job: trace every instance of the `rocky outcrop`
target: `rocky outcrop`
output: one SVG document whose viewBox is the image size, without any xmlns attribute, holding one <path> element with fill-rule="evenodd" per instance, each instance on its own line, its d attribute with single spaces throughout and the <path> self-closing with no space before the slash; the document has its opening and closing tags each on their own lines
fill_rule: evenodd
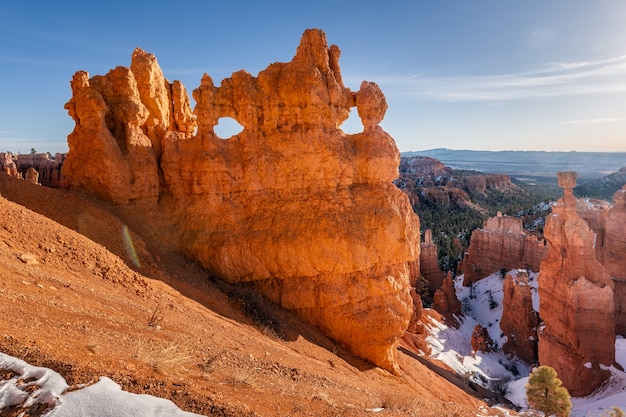
<svg viewBox="0 0 626 417">
<path fill-rule="evenodd" d="M 548 253 L 541 264 L 539 279 L 540 311 L 543 325 L 539 332 L 538 356 L 540 364 L 553 367 L 571 394 L 575 396 L 588 395 L 600 386 L 611 374 L 605 367 L 614 363 L 615 355 L 615 325 L 613 283 L 608 269 L 596 259 L 594 247 L 594 233 L 583 219 L 576 214 L 577 202 L 571 191 L 576 181 L 576 174 L 572 172 L 559 172 L 559 185 L 564 188 L 564 195 L 553 208 L 552 214 L 547 217 L 544 233 L 548 243 Z"/>
<path fill-rule="evenodd" d="M 437 205 L 445 208 L 449 208 L 453 206 L 462 206 L 466 204 L 470 201 L 470 196 L 463 190 L 459 188 L 449 187 L 443 187 L 441 188 L 427 188 L 422 191 L 422 195 L 424 199 L 432 201 Z"/>
<path fill-rule="evenodd" d="M 449 168 L 439 160 L 433 158 L 421 156 L 422 157 L 416 157 L 402 158 L 399 169 L 403 176 L 419 179 L 426 181 L 426 178 L 430 178 L 434 176 L 444 175 L 448 174 Z"/>
<path fill-rule="evenodd" d="M 31 168 L 36 169 L 38 176 L 38 183 L 44 186 L 55 188 L 63 187 L 63 180 L 61 175 L 61 171 L 66 154 L 58 153 L 52 158 L 47 153 L 36 153 L 34 154 L 18 154 L 16 157 L 15 162 L 17 170 L 25 176 L 27 171 Z"/>
<path fill-rule="evenodd" d="M 451 273 L 449 271 L 441 286 L 434 294 L 433 301 L 433 307 L 441 314 L 450 318 L 452 315 L 461 314 L 462 304 L 458 298 L 457 298 Z"/>
<path fill-rule="evenodd" d="M 420 296 L 413 288 L 411 291 L 411 295 L 413 302 L 413 313 L 410 320 L 409 324 L 406 331 L 415 334 L 421 334 L 425 331 L 422 323 L 420 319 L 422 318 L 423 310 L 422 301 Z"/>
<path fill-rule="evenodd" d="M 500 190 L 500 189 L 513 186 L 510 180 L 510 176 L 503 174 L 481 174 L 477 175 L 467 176 L 466 183 L 469 192 L 472 194 L 485 194 L 487 190 Z"/>
<path fill-rule="evenodd" d="M 582 218 L 595 233 L 595 239 L 594 246 L 597 260 L 605 265 L 605 257 L 606 225 L 609 211 L 613 205 L 603 200 L 582 198 L 577 200 L 577 205 L 576 210 L 578 217 Z"/>
<path fill-rule="evenodd" d="M 614 281 L 616 317 L 616 332 L 622 336 L 626 336 L 626 184 L 613 195 L 614 207 L 608 211 L 607 215 L 605 233 L 605 264 L 609 269 Z"/>
<path fill-rule="evenodd" d="M 529 234 L 523 230 L 521 218 L 505 216 L 498 212 L 498 215 L 487 220 L 482 229 L 474 230 L 470 239 L 470 245 L 460 267 L 464 275 L 464 285 L 468 285 L 501 270 L 522 269 L 539 270 L 540 264 L 548 249 L 543 240 Z"/>
<path fill-rule="evenodd" d="M 479 324 L 474 327 L 471 337 L 471 344 L 473 352 L 477 352 L 481 351 L 484 352 L 488 352 L 492 351 L 493 347 L 493 341 L 490 336 L 488 330 Z"/>
<path fill-rule="evenodd" d="M 30 183 L 35 184 L 39 184 L 39 174 L 35 168 L 34 167 L 30 167 L 27 171 L 25 176 L 25 180 Z"/>
<path fill-rule="evenodd" d="M 292 62 L 272 64 L 255 77 L 241 70 L 216 86 L 206 73 L 193 95 L 197 105 L 192 115 L 183 85 L 165 79 L 154 57 L 138 49 L 134 52 L 130 68 L 118 67 L 103 76 L 90 77 L 85 71 L 76 72 L 71 83 L 73 95 L 66 107 L 77 125 L 68 137 L 69 151 L 63 167 L 67 187 L 81 187 L 115 204 L 155 204 L 173 220 L 181 249 L 217 277 L 231 283 L 252 282 L 266 297 L 293 311 L 372 363 L 395 372 L 396 344 L 409 323 L 414 303 L 410 295 L 409 264 L 419 259 L 419 223 L 406 195 L 391 183 L 398 175 L 399 153 L 392 138 L 379 125 L 388 106 L 378 85 L 364 81 L 356 94 L 344 86 L 340 75 L 338 47 L 327 45 L 325 34 L 319 30 L 306 30 Z M 215 134 L 214 128 L 221 117 L 231 117 L 244 127 L 242 132 L 224 141 Z M 339 128 L 355 105 L 365 129 L 360 133 L 348 136 Z"/>
<path fill-rule="evenodd" d="M 16 157 L 12 154 L 7 152 L 8 153 L 0 153 L 0 169 L 8 175 L 12 177 L 19 178 L 23 178 L 21 173 L 18 171 L 17 166 L 15 162 Z"/>
<path fill-rule="evenodd" d="M 537 341 L 538 343 L 537 331 L 539 327 L 539 317 L 538 312 L 533 309 L 532 296 L 532 290 L 528 278 L 528 273 L 523 270 L 519 270 L 513 275 L 507 274 L 503 285 L 502 317 L 500 323 L 501 330 L 508 339 L 503 346 L 503 352 L 517 356 L 526 362 L 532 364 L 537 362 Z"/>
<path fill-rule="evenodd" d="M 427 229 L 424 233 L 424 240 L 420 245 L 420 273 L 429 282 L 429 290 L 432 294 L 441 287 L 445 273 L 440 269 L 438 257 L 438 250 L 432 239 L 432 233 L 430 229 Z"/>
</svg>

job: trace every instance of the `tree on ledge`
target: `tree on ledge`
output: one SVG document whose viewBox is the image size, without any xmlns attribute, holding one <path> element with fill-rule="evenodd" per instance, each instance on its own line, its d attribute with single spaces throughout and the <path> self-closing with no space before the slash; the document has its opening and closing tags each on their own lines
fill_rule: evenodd
<svg viewBox="0 0 626 417">
<path fill-rule="evenodd" d="M 540 366 L 532 371 L 526 386 L 527 400 L 530 407 L 536 410 L 542 411 L 547 416 L 554 415 L 558 417 L 565 417 L 569 416 L 572 405 L 570 399 L 570 395 L 566 388 L 562 386 L 562 381 L 558 378 L 555 370 L 548 366 Z"/>
</svg>

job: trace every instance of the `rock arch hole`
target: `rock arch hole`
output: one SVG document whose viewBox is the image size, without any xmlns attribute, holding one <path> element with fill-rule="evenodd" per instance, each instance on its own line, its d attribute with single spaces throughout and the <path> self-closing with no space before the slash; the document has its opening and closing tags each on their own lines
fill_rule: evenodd
<svg viewBox="0 0 626 417">
<path fill-rule="evenodd" d="M 361 119 L 358 114 L 356 107 L 353 107 L 350 111 L 348 119 L 343 122 L 340 126 L 340 129 L 346 134 L 355 134 L 363 132 L 364 128 Z"/>
<path fill-rule="evenodd" d="M 224 140 L 229 139 L 234 136 L 242 132 L 244 127 L 240 124 L 234 119 L 230 117 L 222 117 L 218 119 L 218 124 L 214 126 L 214 132 L 219 138 Z"/>
</svg>

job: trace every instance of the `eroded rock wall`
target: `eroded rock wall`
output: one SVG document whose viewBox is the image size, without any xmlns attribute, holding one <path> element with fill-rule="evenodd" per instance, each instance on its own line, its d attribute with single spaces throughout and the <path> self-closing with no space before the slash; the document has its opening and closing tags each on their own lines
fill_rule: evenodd
<svg viewBox="0 0 626 417">
<path fill-rule="evenodd" d="M 541 264 L 539 279 L 540 311 L 543 325 L 539 333 L 538 355 L 540 364 L 553 367 L 573 397 L 588 395 L 600 386 L 611 374 L 605 367 L 615 363 L 615 311 L 613 285 L 608 269 L 596 259 L 594 247 L 595 234 L 576 213 L 577 202 L 571 191 L 575 185 L 576 174 L 572 172 L 559 173 L 559 185 L 564 188 L 564 195 L 553 208 L 552 214 L 547 217 L 544 233 L 548 243 L 548 253 Z"/>
<path fill-rule="evenodd" d="M 79 70 L 71 81 L 73 96 L 66 106 L 77 125 L 68 138 L 70 151 L 63 167 L 67 187 L 80 187 L 116 204 L 138 201 L 156 205 L 170 216 L 178 231 L 179 247 L 217 277 L 231 283 L 253 282 L 268 298 L 293 311 L 351 349 L 356 354 L 386 369 L 397 372 L 395 347 L 411 318 L 413 303 L 410 293 L 410 266 L 419 261 L 419 222 L 406 195 L 391 183 L 398 175 L 400 156 L 394 141 L 379 125 L 388 106 L 378 85 L 364 81 L 356 93 L 343 86 L 339 65 L 339 48 L 328 45 L 322 30 L 306 30 L 292 62 L 272 64 L 255 77 L 244 71 L 236 72 L 217 87 L 206 73 L 192 95 L 197 103 L 192 115 L 184 86 L 165 80 L 154 56 L 136 49 L 130 68 L 118 67 L 103 76 L 91 77 Z M 213 131 L 221 117 L 232 117 L 245 128 L 241 133 L 223 141 Z M 359 134 L 347 135 L 339 127 L 355 106 L 365 129 Z"/>
<path fill-rule="evenodd" d="M 452 276 L 449 271 L 448 274 L 444 280 L 440 288 L 435 291 L 433 298 L 433 307 L 441 314 L 448 317 L 460 314 L 462 310 L 462 302 L 457 298 Z"/>
<path fill-rule="evenodd" d="M 60 153 L 55 154 L 54 158 L 50 158 L 49 154 L 43 153 L 38 153 L 34 154 L 21 154 L 17 155 L 15 163 L 19 172 L 25 175 L 29 168 L 34 168 L 38 174 L 38 183 L 44 186 L 55 188 L 63 187 L 63 178 L 61 174 L 62 167 L 65 159 L 66 154 Z"/>
<path fill-rule="evenodd" d="M 465 257 L 462 262 L 461 267 L 464 277 L 464 285 L 468 285 L 503 269 L 507 270 L 520 268 L 538 271 L 541 261 L 546 254 L 548 249 L 544 241 L 526 233 L 523 229 L 521 219 L 516 217 L 504 216 L 498 213 L 498 215 L 487 220 L 483 228 L 474 230 L 470 239 L 470 244 Z"/>
<path fill-rule="evenodd" d="M 428 228 L 424 234 L 424 239 L 420 246 L 420 273 L 428 282 L 429 286 L 429 290 L 432 294 L 441 287 L 445 276 L 444 272 L 440 269 L 438 257 L 438 249 L 432 239 L 432 231 Z"/>
<path fill-rule="evenodd" d="M 537 362 L 537 333 L 539 326 L 539 314 L 533 309 L 532 298 L 532 292 L 528 275 L 524 270 L 518 270 L 515 275 L 507 274 L 504 282 L 503 291 L 503 299 L 502 303 L 503 309 L 500 327 L 503 333 L 507 336 L 507 340 L 503 346 L 503 351 L 517 356 L 528 363 L 533 364 Z"/>
<path fill-rule="evenodd" d="M 614 207 L 608 211 L 607 215 L 605 233 L 605 262 L 611 273 L 614 280 L 615 288 L 616 328 L 616 332 L 622 336 L 626 336 L 626 187 L 625 185 L 613 195 Z"/>
</svg>

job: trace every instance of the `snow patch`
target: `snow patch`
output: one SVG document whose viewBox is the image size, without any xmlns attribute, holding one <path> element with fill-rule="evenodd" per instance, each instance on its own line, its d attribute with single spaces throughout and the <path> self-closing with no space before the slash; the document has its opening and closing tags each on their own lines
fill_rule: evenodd
<svg viewBox="0 0 626 417">
<path fill-rule="evenodd" d="M 0 353 L 0 369 L 6 370 L 6 374 L 13 375 L 8 379 L 0 381 L 0 410 L 7 406 L 19 405 L 25 408 L 40 403 L 48 404 L 53 408 L 42 417 L 133 417 L 137 416 L 154 417 L 192 417 L 200 415 L 182 411 L 172 401 L 144 394 L 135 394 L 123 391 L 120 386 L 108 378 L 102 377 L 97 383 L 80 389 L 65 393 L 69 386 L 61 375 L 50 369 L 33 366 L 19 359 Z"/>
<path fill-rule="evenodd" d="M 499 325 L 502 313 L 502 295 L 503 281 L 500 273 L 496 273 L 473 284 L 472 288 L 463 286 L 463 275 L 456 277 L 454 283 L 457 296 L 463 305 L 464 316 L 456 318 L 460 324 L 458 329 L 451 328 L 431 318 L 427 327 L 427 341 L 431 349 L 431 357 L 442 361 L 460 375 L 488 389 L 501 391 L 508 400 L 522 409 L 528 408 L 525 386 L 532 367 L 516 358 L 512 358 L 499 352 L 484 353 L 471 351 L 471 335 L 475 325 L 479 324 L 488 329 L 490 335 L 500 348 L 507 338 L 502 334 Z M 612 366 L 600 365 L 611 371 L 612 375 L 602 388 L 589 397 L 581 398 L 572 398 L 572 408 L 571 417 L 580 417 L 599 416 L 617 406 L 626 411 L 626 373 Z M 626 339 L 618 335 L 615 342 L 616 362 L 626 369 Z M 534 310 L 539 311 L 539 300 L 537 288 L 537 274 L 529 270 L 529 284 L 532 290 Z M 511 270 L 509 274 L 516 276 L 518 270 Z"/>
</svg>

